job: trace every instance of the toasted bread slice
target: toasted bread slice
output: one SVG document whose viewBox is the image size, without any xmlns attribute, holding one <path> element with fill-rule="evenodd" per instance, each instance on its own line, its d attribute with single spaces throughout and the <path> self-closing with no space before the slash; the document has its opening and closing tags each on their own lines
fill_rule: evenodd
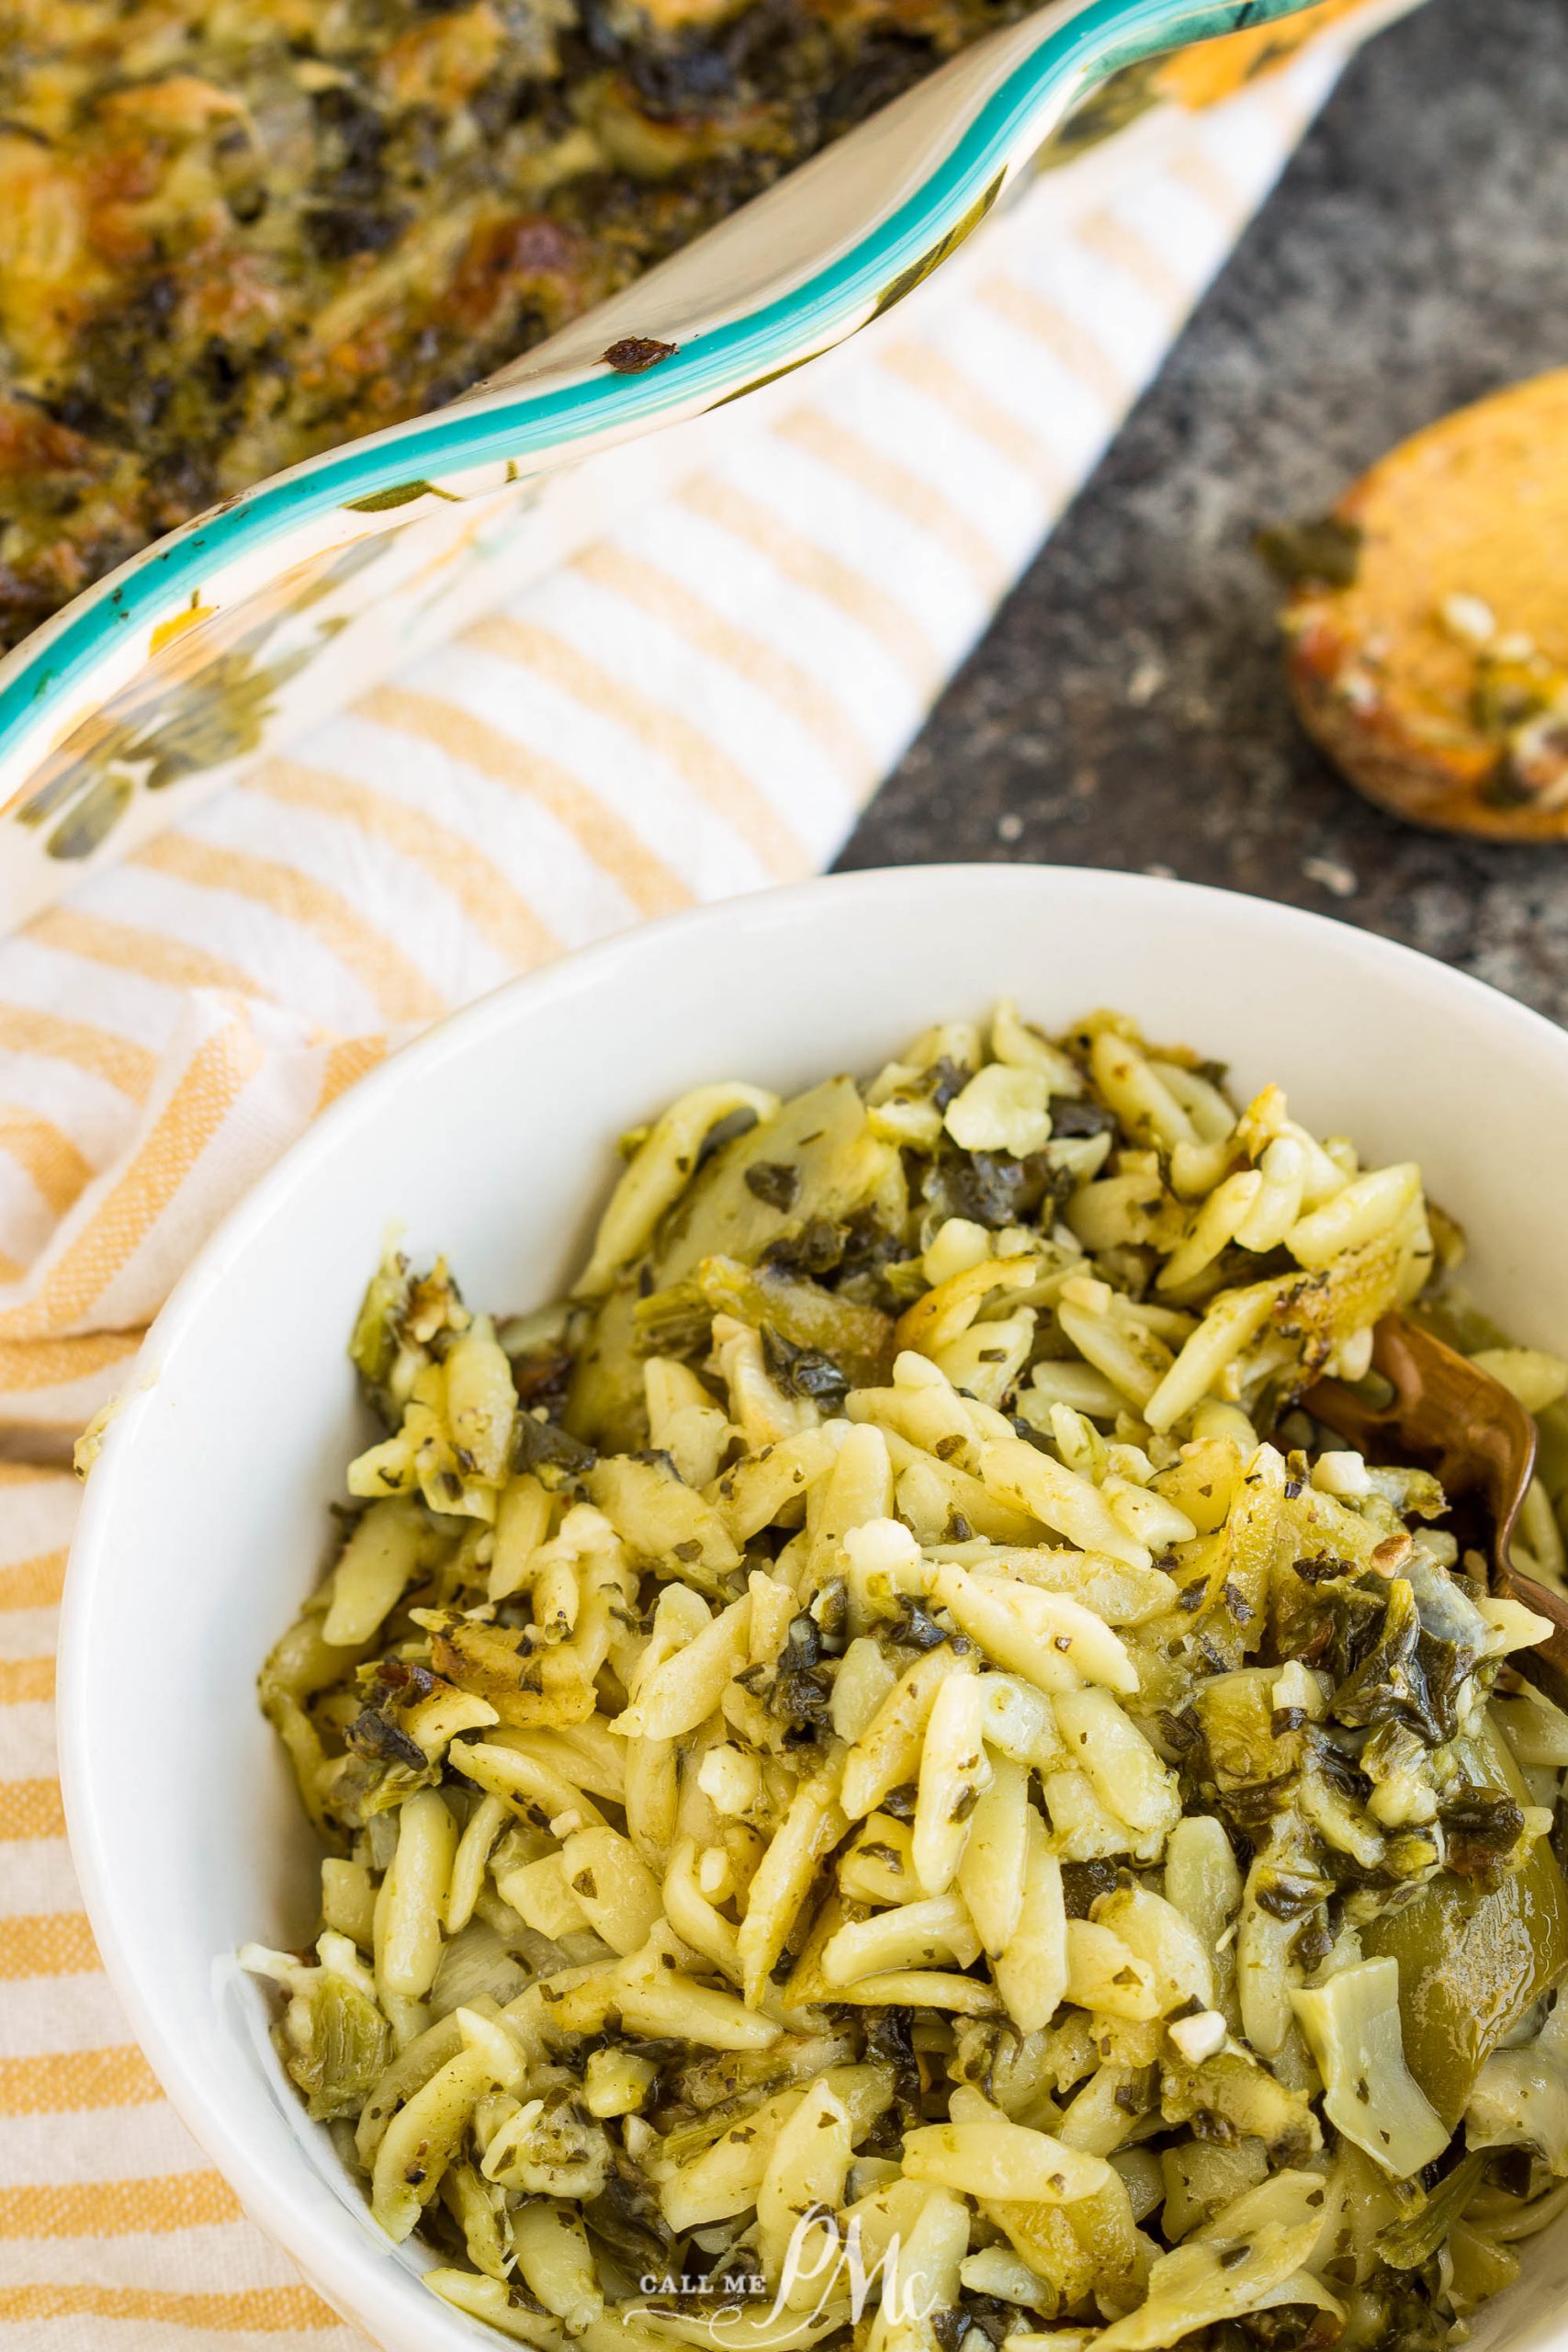
<svg viewBox="0 0 1568 2352">
<path fill-rule="evenodd" d="M 1527 381 L 1442 419 L 1392 451 L 1355 485 L 1324 524 L 1265 536 L 1264 549 L 1295 582 L 1283 616 L 1291 690 L 1307 729 L 1355 786 L 1372 799 L 1417 824 L 1496 839 L 1547 840 L 1568 837 L 1568 369 Z"/>
</svg>

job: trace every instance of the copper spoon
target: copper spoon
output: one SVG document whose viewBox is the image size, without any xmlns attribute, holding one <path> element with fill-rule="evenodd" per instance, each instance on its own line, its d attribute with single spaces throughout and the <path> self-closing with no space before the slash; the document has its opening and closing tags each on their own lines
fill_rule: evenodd
<svg viewBox="0 0 1568 2352">
<path fill-rule="evenodd" d="M 1509 1550 L 1513 1529 L 1534 1472 L 1537 1431 L 1529 1413 L 1503 1385 L 1431 1334 L 1398 1314 L 1390 1314 L 1375 1329 L 1371 1365 L 1391 1384 L 1394 1395 L 1386 1406 L 1371 1406 L 1337 1379 L 1322 1379 L 1305 1391 L 1299 1402 L 1315 1419 L 1361 1449 L 1371 1458 L 1412 1463 L 1432 1471 L 1452 1502 L 1473 1498 L 1483 1507 L 1491 1530 L 1489 1583 L 1494 1593 L 1517 1600 L 1551 1623 L 1552 1632 L 1536 1647 L 1513 1654 L 1512 1663 L 1560 1705 L 1568 1706 L 1568 1601 L 1513 1568 Z"/>
</svg>

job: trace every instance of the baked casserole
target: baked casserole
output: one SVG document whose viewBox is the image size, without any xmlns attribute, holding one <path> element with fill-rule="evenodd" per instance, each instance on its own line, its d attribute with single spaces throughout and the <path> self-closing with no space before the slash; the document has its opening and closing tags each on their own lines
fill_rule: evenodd
<svg viewBox="0 0 1568 2352">
<path fill-rule="evenodd" d="M 8 0 L 0 81 L 0 652 L 107 571 L 193 514 L 313 454 L 442 404 L 682 245 L 970 41 L 1026 13 L 1028 0 Z"/>
</svg>

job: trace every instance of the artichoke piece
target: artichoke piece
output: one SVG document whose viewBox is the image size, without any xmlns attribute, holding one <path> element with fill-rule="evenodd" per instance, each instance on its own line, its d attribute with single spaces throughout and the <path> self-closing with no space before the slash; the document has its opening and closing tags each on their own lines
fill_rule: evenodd
<svg viewBox="0 0 1568 2352">
<path fill-rule="evenodd" d="M 578 1294 L 584 1298 L 603 1295 L 621 1272 L 644 1256 L 662 1222 L 712 1155 L 739 1136 L 772 1120 L 779 1106 L 775 1094 L 738 1081 L 720 1081 L 693 1088 L 670 1105 L 638 1141 L 601 1218 L 590 1262 L 579 1278 Z"/>
<path fill-rule="evenodd" d="M 855 2042 L 851 2035 L 823 2035 L 786 2037 L 761 2052 L 689 2050 L 669 2078 L 669 2093 L 675 2105 L 708 2120 L 694 2131 L 692 2145 L 705 2146 L 724 2128 L 770 2095 L 810 2081 L 831 2067 L 852 2061 Z M 682 2146 L 676 2135 L 685 2127 L 678 2121 L 666 2134 L 662 2154 L 682 2158 L 692 2151 Z"/>
<path fill-rule="evenodd" d="M 516 2109 L 490 2139 L 480 2167 L 485 2179 L 532 2197 L 544 2196 L 586 2201 L 596 2198 L 604 2191 L 611 2168 L 611 2149 L 602 2125 L 592 2119 L 565 2089 L 553 2089 L 541 2099 L 531 2099 Z"/>
<path fill-rule="evenodd" d="M 1113 2169 L 1111 2178 L 1099 2189 L 1062 2209 L 1068 2227 L 1093 2267 L 1095 2294 L 1102 2309 L 1118 2315 L 1138 2302 L 1147 2267 L 1146 2241 L 1141 2245 L 1126 2186 Z"/>
<path fill-rule="evenodd" d="M 355 1984 L 331 1969 L 324 1969 L 306 1997 L 309 2008 L 309 2039 L 297 2042 L 293 2013 L 286 2050 L 287 2069 L 307 2098 L 309 2115 L 314 2121 L 357 2116 L 370 2090 L 392 2057 L 390 2029 L 376 2005 Z"/>
<path fill-rule="evenodd" d="M 1554 2177 L 1568 2176 L 1568 2007 L 1560 1997 L 1538 2036 L 1517 2047 L 1494 2052 L 1481 2071 L 1465 2113 L 1467 2143 L 1472 2150 L 1521 2145 L 1538 2152 Z M 1463 2206 L 1454 2208 L 1456 2219 Z"/>
<path fill-rule="evenodd" d="M 732 1258 L 716 1257 L 703 1260 L 694 1274 L 637 1300 L 632 1311 L 632 1343 L 638 1357 L 656 1354 L 689 1359 L 706 1351 L 715 1316 L 725 1314 L 761 1332 L 768 1372 L 787 1396 L 809 1396 L 836 1410 L 847 1387 L 877 1385 L 888 1377 L 894 1351 L 892 1317 L 852 1301 L 810 1280 L 765 1263 L 754 1271 Z"/>
<path fill-rule="evenodd" d="M 1540 1840 L 1522 1867 L 1495 1887 L 1444 1872 L 1404 1907 L 1384 1913 L 1361 1929 L 1362 1949 L 1370 1959 L 1388 1955 L 1398 1962 L 1404 2051 L 1408 2068 L 1427 2098 L 1450 2129 L 1459 2121 L 1482 2067 L 1514 2025 L 1568 1968 L 1568 1884 L 1547 1842 Z M 1500 1738 L 1472 1746 L 1474 1777 L 1528 1804 L 1528 1792 Z"/>
<path fill-rule="evenodd" d="M 462 2007 L 476 2006 L 487 1995 L 500 2005 L 515 1998 L 528 1980 L 529 1969 L 514 1955 L 523 1946 L 515 1932 L 510 1940 L 480 1918 L 475 1918 L 457 1935 L 445 1941 L 427 2000 L 433 2023 Z"/>
<path fill-rule="evenodd" d="M 1514 1759 L 1522 1769 L 1532 1770 L 1543 1768 L 1558 1770 L 1568 1765 L 1568 1716 L 1537 1690 L 1527 1688 L 1512 1698 L 1494 1697 L 1490 1703 L 1493 1724 L 1501 1728 Z"/>
<path fill-rule="evenodd" d="M 1275 2165 L 1296 2165 L 1319 2151 L 1322 2134 L 1304 2095 L 1291 2088 L 1234 2041 L 1224 2051 L 1196 2065 L 1173 2061 L 1161 2068 L 1161 2110 L 1168 2124 L 1190 2123 L 1200 2137 L 1232 2147 L 1249 2138 L 1260 2139 Z"/>
<path fill-rule="evenodd" d="M 1275 1731 L 1273 1691 L 1280 1669 L 1269 1668 L 1243 1668 L 1205 1679 L 1193 1693 L 1193 1706 L 1205 1740 L 1222 1801 L 1242 1789 L 1262 1792 L 1278 1788 L 1280 1804 L 1286 1800 L 1282 1783 L 1300 1768 L 1300 1742 L 1292 1731 Z"/>
<path fill-rule="evenodd" d="M 1097 2338 L 1097 2352 L 1155 2352 L 1201 2327 L 1287 2304 L 1313 2307 L 1342 2320 L 1343 2309 L 1303 2267 L 1319 2234 L 1320 2222 L 1316 2213 L 1299 2222 L 1266 2222 L 1243 2241 L 1191 2240 L 1153 2263 L 1146 2301 Z"/>
<path fill-rule="evenodd" d="M 1269 2158 L 1259 2139 L 1242 2139 L 1233 2147 L 1196 2138 L 1162 2149 L 1159 2157 L 1164 2192 L 1161 2227 L 1166 2237 L 1175 2244 L 1214 2218 L 1223 2208 L 1267 2177 Z"/>
<path fill-rule="evenodd" d="M 751 1265 L 768 1245 L 813 1219 L 844 1220 L 875 1193 L 897 1154 L 873 1134 L 859 1091 L 851 1079 L 840 1076 L 784 1102 L 776 1114 L 716 1154 L 679 1203 L 653 1250 L 652 1269 L 657 1285 L 666 1287 L 694 1272 L 704 1259 L 723 1256 Z M 797 1179 L 785 1204 L 780 1169 L 793 1170 Z M 760 1189 L 750 1180 L 766 1170 Z"/>
<path fill-rule="evenodd" d="M 714 1309 L 697 1280 L 689 1278 L 636 1300 L 630 1331 L 637 1357 L 660 1356 L 688 1363 L 705 1354 L 710 1345 Z"/>
<path fill-rule="evenodd" d="M 705 1258 L 696 1271 L 695 1280 L 712 1314 L 726 1313 L 757 1328 L 765 1327 L 794 1350 L 829 1357 L 853 1386 L 875 1386 L 889 1377 L 893 1351 L 892 1318 L 874 1308 L 854 1304 L 808 1280 L 761 1268 L 753 1272 L 734 1259 Z"/>
<path fill-rule="evenodd" d="M 818 1222 L 843 1222 L 872 1202 L 898 1174 L 897 1153 L 873 1135 L 858 1089 L 849 1078 L 837 1078 L 785 1102 L 776 1114 L 723 1146 L 699 1171 L 666 1217 L 649 1255 L 603 1298 L 577 1356 L 564 1423 L 573 1434 L 606 1451 L 634 1451 L 647 1442 L 641 1355 L 651 1352 L 687 1357 L 705 1345 L 713 1312 L 723 1309 L 756 1325 L 767 1321 L 795 1345 L 820 1349 L 857 1379 L 877 1380 L 886 1370 L 886 1325 L 809 1283 L 777 1273 L 751 1309 L 721 1277 L 713 1296 L 697 1281 L 705 1260 L 745 1271 L 771 1246 Z M 798 1180 L 792 1190 L 782 1182 L 778 1170 L 791 1170 Z M 764 1170 L 760 1191 L 748 1180 Z"/>
<path fill-rule="evenodd" d="M 1387 1957 L 1365 1961 L 1339 1971 L 1319 1988 L 1292 1989 L 1290 1998 L 1325 2084 L 1324 2109 L 1338 2131 L 1399 2178 L 1411 2177 L 1446 2151 L 1450 2131 L 1422 2093 L 1405 2064 L 1401 2041 L 1398 1964 Z"/>
<path fill-rule="evenodd" d="M 1042 2307 L 1051 2316 L 1083 2306 L 1092 2295 L 1099 2269 L 1098 2252 L 1071 2228 L 1068 2207 L 1021 2200 L 986 2200 L 980 2208 L 985 2219 L 1004 2233 L 1012 2249 L 1043 2284 L 1045 2298 Z"/>
<path fill-rule="evenodd" d="M 1409 2216 L 1410 2200 L 1402 2185 L 1392 2182 L 1385 2172 L 1348 2139 L 1339 2138 L 1325 2177 L 1324 2231 L 1313 2257 L 1313 2267 L 1325 2275 L 1336 2288 L 1367 2287 L 1387 2270 L 1379 2245 L 1381 2233 Z M 1352 2339 L 1362 2346 L 1376 2340 L 1362 2331 Z"/>
</svg>

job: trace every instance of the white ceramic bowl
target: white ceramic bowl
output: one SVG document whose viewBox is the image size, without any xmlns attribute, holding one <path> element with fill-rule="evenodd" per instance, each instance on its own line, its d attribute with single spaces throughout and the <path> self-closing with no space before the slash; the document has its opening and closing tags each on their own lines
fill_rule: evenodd
<svg viewBox="0 0 1568 2352">
<path fill-rule="evenodd" d="M 390 2352 L 459 2352 L 496 2339 L 435 2301 L 375 2231 L 321 2134 L 308 2127 L 265 2041 L 264 2002 L 226 1957 L 247 1937 L 296 1944 L 311 1928 L 313 1859 L 279 1753 L 254 1702 L 257 1665 L 322 1569 L 330 1500 L 363 1425 L 344 1347 L 388 1222 L 401 1220 L 414 1252 L 446 1249 L 471 1299 L 514 1309 L 547 1298 L 574 1261 L 610 1174 L 615 1136 L 695 1080 L 741 1075 L 787 1089 L 832 1069 L 868 1070 L 933 1018 L 980 1012 L 1001 991 L 1052 1025 L 1104 1002 L 1130 1009 L 1151 1031 L 1230 1059 L 1241 1088 L 1278 1076 L 1310 1125 L 1353 1134 L 1369 1155 L 1419 1156 L 1434 1193 L 1471 1228 L 1473 1287 L 1522 1340 L 1568 1343 L 1568 1261 L 1558 1182 L 1568 1159 L 1568 1035 L 1471 979 L 1374 937 L 1270 904 L 1159 880 L 1066 869 L 950 867 L 852 876 L 724 906 L 633 933 L 512 985 L 445 1023 L 352 1091 L 254 1192 L 203 1253 L 154 1327 L 88 1487 L 66 1588 L 61 1707 L 66 1809 L 92 1923 L 137 2035 L 184 2120 L 253 2214 L 337 2308 Z M 1549 2340 L 1568 2283 L 1568 2233 L 1530 2247 L 1526 2281 L 1479 2335 L 1521 2347 Z"/>
</svg>

